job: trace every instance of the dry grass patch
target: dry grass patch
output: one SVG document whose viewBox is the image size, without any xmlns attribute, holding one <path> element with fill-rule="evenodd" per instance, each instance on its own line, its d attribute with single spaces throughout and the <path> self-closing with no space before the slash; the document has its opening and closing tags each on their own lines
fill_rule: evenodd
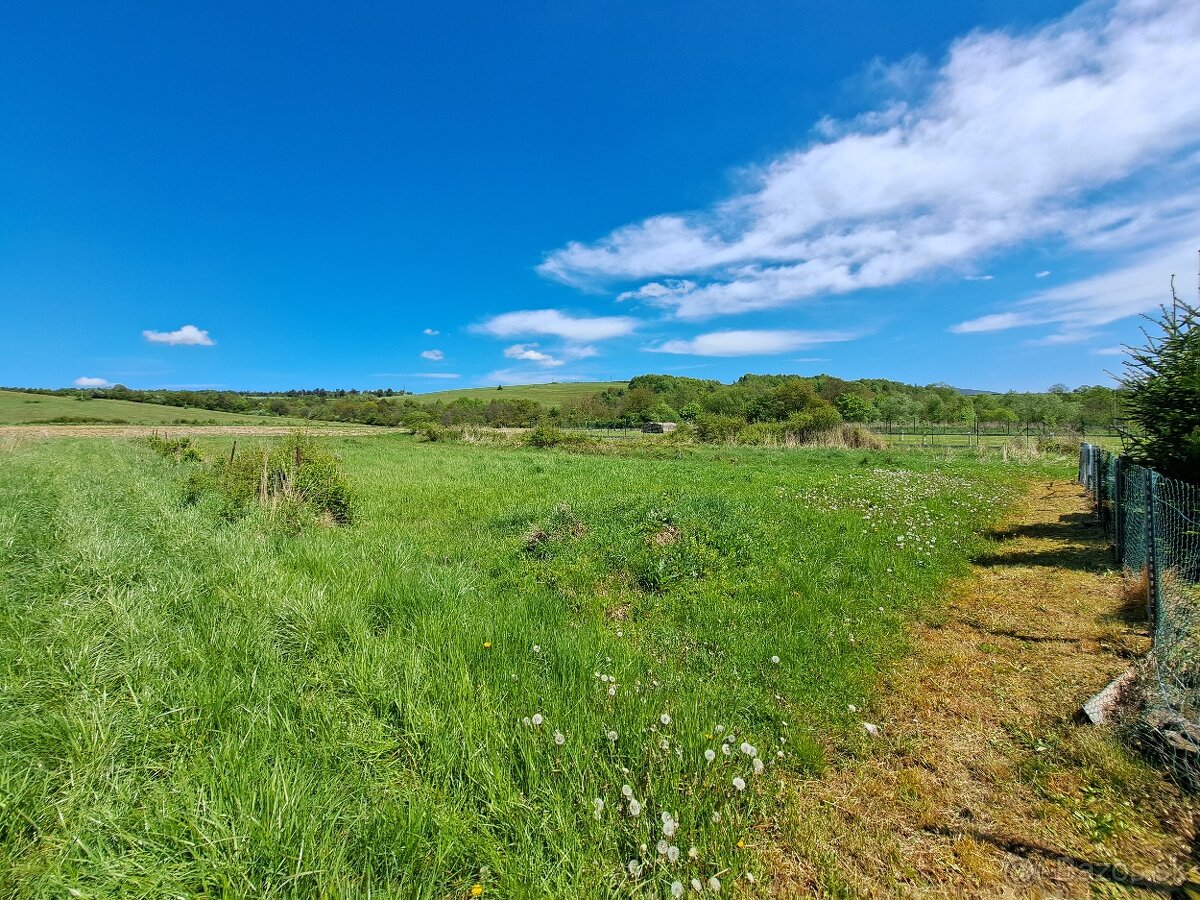
<svg viewBox="0 0 1200 900">
<path fill-rule="evenodd" d="M 899 660 L 885 676 L 876 708 L 862 715 L 882 729 L 878 739 L 867 737 L 820 779 L 789 782 L 790 816 L 781 826 L 775 860 L 779 893 L 786 896 L 1088 896 L 1097 892 L 1168 893 L 1195 875 L 1189 853 L 1195 827 L 1193 803 L 1150 766 L 1130 755 L 1109 730 L 1076 726 L 1072 720 L 1083 701 L 1117 675 L 1149 645 L 1147 631 L 1129 597 L 1137 591 L 1110 569 L 1104 539 L 1079 488 L 1062 482 L 1037 485 L 1012 524 L 995 534 L 995 551 L 976 563 L 972 576 L 954 585 L 944 607 L 914 627 L 915 656 Z"/>
</svg>

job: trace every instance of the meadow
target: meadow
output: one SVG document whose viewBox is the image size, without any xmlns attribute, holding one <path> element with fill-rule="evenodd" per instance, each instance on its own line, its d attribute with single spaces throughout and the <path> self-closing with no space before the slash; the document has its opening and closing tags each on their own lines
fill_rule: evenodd
<svg viewBox="0 0 1200 900">
<path fill-rule="evenodd" d="M 781 785 L 818 776 L 830 755 L 865 751 L 873 683 L 881 666 L 905 652 L 905 623 L 937 606 L 940 589 L 986 545 L 982 534 L 1036 477 L 1070 473 L 1071 460 L 1004 461 L 993 455 L 640 446 L 588 453 L 420 442 L 395 434 L 319 438 L 343 463 L 358 502 L 351 526 L 283 530 L 263 512 L 232 519 L 184 490 L 195 463 L 164 458 L 139 441 L 96 439 L 27 440 L 0 452 L 0 892 L 7 896 L 676 896 L 696 890 L 746 896 L 767 890 Z M 230 452 L 230 439 L 204 438 L 198 446 L 211 459 Z"/>
<path fill-rule="evenodd" d="M 143 425 L 198 424 L 242 425 L 314 425 L 304 420 L 272 416 L 258 416 L 203 409 L 191 409 L 123 400 L 97 399 L 78 400 L 71 396 L 30 393 L 0 390 L 0 424 L 120 424 Z"/>
<path fill-rule="evenodd" d="M 481 400 L 485 402 L 497 399 L 510 400 L 526 400 L 539 403 L 547 407 L 556 407 L 565 402 L 584 400 L 611 388 L 622 389 L 627 387 L 627 381 L 610 382 L 567 382 L 506 386 L 500 391 L 495 387 L 463 388 L 416 394 L 413 399 L 431 403 L 437 401 L 449 403 L 459 399 Z"/>
</svg>

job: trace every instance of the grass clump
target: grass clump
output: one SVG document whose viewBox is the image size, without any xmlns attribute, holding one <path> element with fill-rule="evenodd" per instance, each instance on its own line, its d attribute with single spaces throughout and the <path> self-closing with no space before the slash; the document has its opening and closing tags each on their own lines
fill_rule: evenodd
<svg viewBox="0 0 1200 900">
<path fill-rule="evenodd" d="M 273 445 L 232 451 L 228 458 L 222 456 L 202 470 L 191 473 L 185 484 L 185 502 L 199 502 L 210 491 L 218 497 L 220 514 L 227 519 L 239 518 L 256 509 L 265 512 L 270 519 L 292 530 L 298 530 L 310 524 L 349 525 L 354 522 L 355 496 L 336 456 L 309 436 L 296 433 Z"/>
</svg>

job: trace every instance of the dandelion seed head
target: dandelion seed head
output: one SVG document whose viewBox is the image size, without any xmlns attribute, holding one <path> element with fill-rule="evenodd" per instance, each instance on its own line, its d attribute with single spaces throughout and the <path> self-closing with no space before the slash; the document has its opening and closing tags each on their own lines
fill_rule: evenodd
<svg viewBox="0 0 1200 900">
<path fill-rule="evenodd" d="M 534 726 L 540 726 L 544 721 L 544 717 L 539 713 L 532 717 L 531 721 Z"/>
<path fill-rule="evenodd" d="M 721 881 L 715 876 L 711 876 L 708 881 L 708 888 L 714 893 L 720 893 L 721 887 Z"/>
<path fill-rule="evenodd" d="M 632 787 L 628 784 L 624 784 L 621 789 L 622 795 L 627 798 L 632 798 L 633 794 Z"/>
<path fill-rule="evenodd" d="M 554 733 L 553 738 L 555 744 L 560 746 L 565 743 L 565 737 L 561 731 L 556 730 Z"/>
<path fill-rule="evenodd" d="M 670 715 L 664 712 L 659 718 L 660 723 L 665 726 L 671 724 L 671 719 Z"/>
<path fill-rule="evenodd" d="M 733 787 L 738 791 L 744 791 L 746 784 L 745 780 L 739 776 L 733 777 L 732 783 Z"/>
<path fill-rule="evenodd" d="M 684 885 L 679 880 L 672 882 L 670 889 L 672 897 L 677 898 L 682 897 L 684 893 Z"/>
<path fill-rule="evenodd" d="M 640 803 L 634 799 L 630 799 L 628 806 L 628 811 L 632 817 L 636 817 L 640 815 L 641 809 Z"/>
<path fill-rule="evenodd" d="M 753 760 L 753 769 L 756 774 L 762 774 L 764 768 L 764 764 L 761 758 L 755 757 Z"/>
<path fill-rule="evenodd" d="M 614 730 L 609 730 L 606 735 L 607 739 L 611 742 L 616 742 L 618 738 L 618 733 Z"/>
<path fill-rule="evenodd" d="M 706 761 L 710 763 L 714 761 L 716 757 L 715 751 L 710 748 L 705 750 L 704 755 Z"/>
<path fill-rule="evenodd" d="M 781 663 L 780 656 L 774 655 L 770 658 L 772 663 L 777 665 Z"/>
<path fill-rule="evenodd" d="M 692 888 L 694 892 L 698 893 L 702 892 L 703 888 L 701 881 L 697 878 L 692 878 L 690 882 Z"/>
<path fill-rule="evenodd" d="M 666 854 L 669 862 L 674 863 L 678 861 L 680 854 L 679 848 L 674 845 L 669 845 Z"/>
<path fill-rule="evenodd" d="M 720 734 L 725 731 L 725 726 L 719 724 L 714 729 L 715 733 Z"/>
<path fill-rule="evenodd" d="M 698 848 L 693 846 L 688 849 L 688 857 L 693 860 L 697 860 L 699 855 Z"/>
<path fill-rule="evenodd" d="M 660 839 L 656 845 L 656 849 L 659 854 L 665 856 L 668 850 L 669 846 L 668 842 L 664 839 Z"/>
</svg>

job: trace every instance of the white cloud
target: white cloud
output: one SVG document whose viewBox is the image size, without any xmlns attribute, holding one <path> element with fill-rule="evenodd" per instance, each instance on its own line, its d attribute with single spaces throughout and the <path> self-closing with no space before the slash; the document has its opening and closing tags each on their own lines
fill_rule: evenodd
<svg viewBox="0 0 1200 900">
<path fill-rule="evenodd" d="M 430 328 L 425 328 L 422 333 L 427 336 L 436 336 L 440 334 L 440 331 Z"/>
<path fill-rule="evenodd" d="M 990 274 L 984 275 L 969 275 L 962 277 L 967 281 L 989 281 L 994 280 L 994 276 Z"/>
<path fill-rule="evenodd" d="M 444 359 L 444 355 L 443 351 L 436 349 L 422 351 L 420 354 L 421 358 L 432 361 L 440 361 Z"/>
<path fill-rule="evenodd" d="M 1143 249 L 1153 243 L 1200 168 L 1200 71 L 1195 50 L 1200 38 L 1200 4 L 1192 0 L 1097 0 L 1056 21 L 1030 32 L 976 31 L 956 41 L 939 67 L 912 60 L 898 66 L 891 87 L 919 93 L 843 123 L 822 123 L 822 139 L 750 172 L 751 189 L 699 212 L 660 215 L 619 228 L 595 243 L 573 242 L 545 257 L 542 274 L 578 286 L 634 281 L 647 282 L 620 295 L 665 307 L 681 318 L 698 318 L 775 307 L 825 295 L 895 285 L 943 270 L 964 270 L 1000 250 L 1036 239 L 1058 238 L 1073 248 L 1097 249 L 1107 242 L 1127 251 L 1132 235 Z M 1158 177 L 1173 166 L 1176 177 Z"/>
<path fill-rule="evenodd" d="M 631 333 L 638 324 L 636 319 L 623 316 L 575 317 L 555 309 L 516 311 L 499 315 L 475 327 L 475 330 L 499 337 L 512 337 L 535 334 L 552 335 L 571 341 L 583 342 L 601 340 L 622 336 Z"/>
<path fill-rule="evenodd" d="M 846 332 L 783 330 L 730 330 L 701 334 L 690 340 L 671 340 L 649 349 L 656 352 L 705 356 L 742 356 L 778 354 L 812 347 L 827 343 L 853 340 L 860 335 Z"/>
<path fill-rule="evenodd" d="M 103 387 L 111 384 L 108 380 L 98 377 L 82 376 L 75 379 L 73 383 L 79 387 Z"/>
<path fill-rule="evenodd" d="M 1088 339 L 1098 327 L 1132 315 L 1150 313 L 1170 300 L 1170 274 L 1195 271 L 1196 253 L 1193 241 L 1189 240 L 1163 250 L 1147 252 L 1130 260 L 1122 267 L 1088 278 L 1043 290 L 1017 303 L 1011 311 L 986 315 L 957 324 L 949 330 L 958 333 L 988 332 L 1027 326 L 1051 325 L 1059 330 L 1045 339 L 1040 343 L 1061 343 Z M 1200 234 L 1200 214 L 1196 218 L 1196 234 Z"/>
<path fill-rule="evenodd" d="M 511 359 L 535 362 L 546 367 L 555 367 L 563 365 L 565 361 L 537 349 L 540 345 L 536 343 L 516 344 L 504 349 L 504 356 Z"/>
<path fill-rule="evenodd" d="M 1050 270 L 1043 270 L 1035 273 L 1035 278 L 1041 279 L 1046 277 L 1051 274 Z"/>
<path fill-rule="evenodd" d="M 193 325 L 188 324 L 172 332 L 160 332 L 146 329 L 141 333 L 148 342 L 175 345 L 211 346 L 215 344 L 208 331 L 200 329 Z"/>
<path fill-rule="evenodd" d="M 1125 354 L 1126 352 L 1125 348 L 1120 346 L 1114 346 L 1110 347 L 1098 348 L 1090 351 L 1093 355 L 1112 356 L 1120 356 Z"/>
</svg>

